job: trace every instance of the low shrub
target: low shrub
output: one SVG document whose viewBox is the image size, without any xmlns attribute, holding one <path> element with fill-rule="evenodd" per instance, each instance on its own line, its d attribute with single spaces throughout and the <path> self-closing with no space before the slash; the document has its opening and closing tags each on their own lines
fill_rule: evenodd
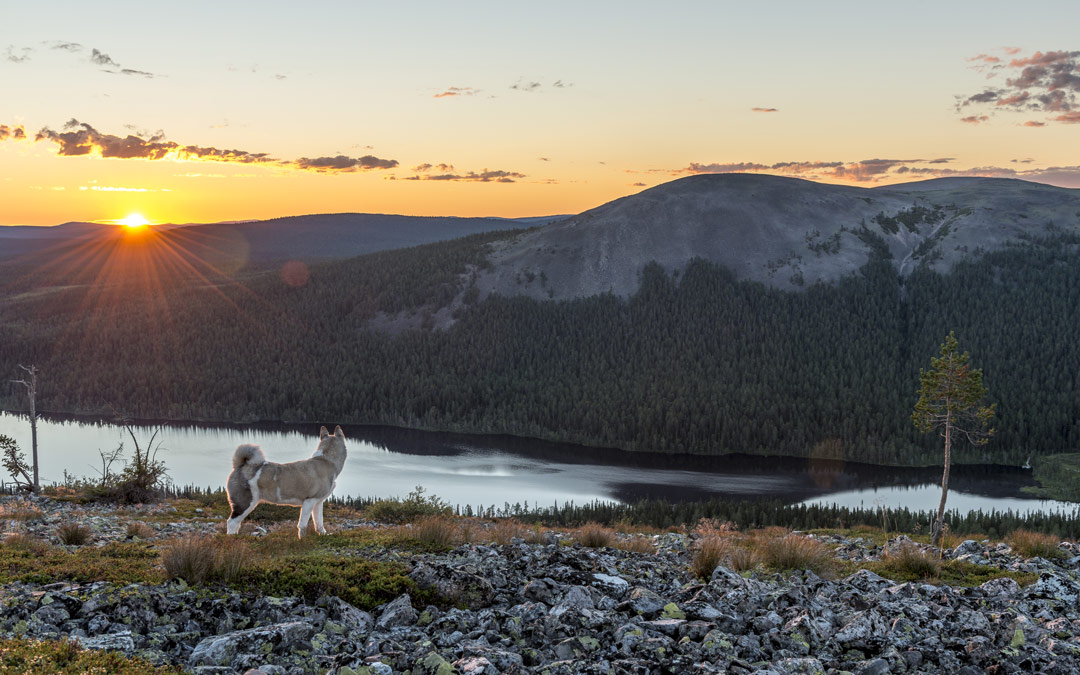
<svg viewBox="0 0 1080 675">
<path fill-rule="evenodd" d="M 1065 557 L 1065 553 L 1059 548 L 1060 539 L 1052 535 L 1038 533 L 1023 529 L 1018 529 L 1009 534 L 1006 538 L 1006 543 L 1017 553 L 1026 558 L 1039 557 L 1051 559 Z"/>
<path fill-rule="evenodd" d="M 941 562 L 935 553 L 922 549 L 910 542 L 906 542 L 889 550 L 881 562 L 878 573 L 891 579 L 899 581 L 909 581 L 937 579 L 941 573 Z"/>
<path fill-rule="evenodd" d="M 490 530 L 488 536 L 493 543 L 500 545 L 509 545 L 513 539 L 524 539 L 529 530 L 519 521 L 513 518 L 499 519 Z"/>
<path fill-rule="evenodd" d="M 39 640 L 0 638 L 0 673 L 56 673 L 60 674 L 103 673 L 118 675 L 178 675 L 185 672 L 182 668 L 168 666 L 157 666 L 138 657 L 127 657 L 119 653 L 81 649 L 78 642 L 73 640 Z"/>
<path fill-rule="evenodd" d="M 93 533 L 91 529 L 79 523 L 64 523 L 57 528 L 56 534 L 61 543 L 66 545 L 81 546 L 90 542 L 93 538 Z"/>
<path fill-rule="evenodd" d="M 449 550 L 465 540 L 465 533 L 455 519 L 446 515 L 432 515 L 424 517 L 409 525 L 404 525 L 394 528 L 393 535 L 396 542 L 407 545 L 418 546 L 425 549 L 437 551 Z"/>
<path fill-rule="evenodd" d="M 35 556 L 43 555 L 51 549 L 52 545 L 47 541 L 39 537 L 23 533 L 14 533 L 7 536 L 3 541 L 4 546 L 13 551 L 18 551 L 27 552 Z"/>
<path fill-rule="evenodd" d="M 576 529 L 574 535 L 574 540 L 583 546 L 591 548 L 600 548 L 612 546 L 615 540 L 615 535 L 614 531 L 596 522 L 589 522 Z"/>
<path fill-rule="evenodd" d="M 423 486 L 418 486 L 403 499 L 378 500 L 364 508 L 364 512 L 367 517 L 376 521 L 396 524 L 412 522 L 421 518 L 431 516 L 452 516 L 453 510 L 449 503 L 433 495 L 425 495 Z"/>
</svg>

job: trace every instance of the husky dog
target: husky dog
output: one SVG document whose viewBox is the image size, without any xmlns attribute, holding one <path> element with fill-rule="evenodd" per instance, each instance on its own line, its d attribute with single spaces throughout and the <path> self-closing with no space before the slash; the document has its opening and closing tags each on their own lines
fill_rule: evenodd
<svg viewBox="0 0 1080 675">
<path fill-rule="evenodd" d="M 337 426 L 331 435 L 325 427 L 321 427 L 318 447 L 310 458 L 285 464 L 266 461 L 263 451 L 257 445 L 245 444 L 238 446 L 233 458 L 233 470 L 229 476 L 226 488 L 232 516 L 227 520 L 227 534 L 237 534 L 245 517 L 261 502 L 301 507 L 297 536 L 302 537 L 309 518 L 313 518 L 317 532 L 326 534 L 323 522 L 323 503 L 336 487 L 336 478 L 340 473 L 346 460 L 345 438 L 341 427 Z"/>
</svg>

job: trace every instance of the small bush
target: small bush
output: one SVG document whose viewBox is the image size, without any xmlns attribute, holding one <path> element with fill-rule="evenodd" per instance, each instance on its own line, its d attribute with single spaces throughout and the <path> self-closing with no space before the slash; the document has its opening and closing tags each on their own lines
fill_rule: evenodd
<svg viewBox="0 0 1080 675">
<path fill-rule="evenodd" d="M 727 538 L 715 535 L 708 535 L 697 540 L 694 546 L 691 561 L 691 568 L 696 578 L 706 580 L 710 578 L 714 570 L 722 563 L 729 553 L 730 544 Z"/>
<path fill-rule="evenodd" d="M 403 499 L 377 500 L 363 510 L 368 518 L 381 522 L 400 524 L 411 522 L 427 516 L 448 516 L 452 514 L 453 510 L 449 503 L 433 495 L 425 495 L 423 486 L 418 486 Z"/>
<path fill-rule="evenodd" d="M 79 523 L 66 523 L 59 526 L 56 531 L 57 536 L 61 543 L 66 545 L 81 546 L 90 542 L 93 538 L 93 533 L 91 529 Z"/>
<path fill-rule="evenodd" d="M 591 548 L 599 548 L 612 546 L 615 539 L 615 534 L 612 530 L 596 522 L 588 522 L 576 530 L 574 537 L 575 541 L 583 546 Z"/>
<path fill-rule="evenodd" d="M 132 539 L 136 538 L 141 539 L 148 539 L 152 538 L 156 535 L 156 531 L 151 527 L 145 523 L 140 521 L 132 521 L 127 524 L 126 533 L 127 538 Z"/>
<path fill-rule="evenodd" d="M 5 547 L 18 551 L 24 551 L 36 556 L 41 556 L 48 552 L 52 547 L 50 543 L 42 538 L 22 533 L 15 533 L 7 536 L 3 542 Z"/>
<path fill-rule="evenodd" d="M 1026 558 L 1039 557 L 1051 559 L 1065 556 L 1064 552 L 1059 549 L 1060 540 L 1053 535 L 1036 533 L 1028 530 L 1020 529 L 1012 532 L 1006 538 L 1006 543 L 1017 553 Z"/>
<path fill-rule="evenodd" d="M 548 543 L 550 537 L 550 533 L 542 528 L 539 524 L 535 524 L 525 532 L 524 537 L 527 543 L 535 545 L 544 545 Z"/>
<path fill-rule="evenodd" d="M 612 544 L 616 548 L 629 552 L 643 554 L 651 554 L 656 552 L 656 546 L 650 538 L 640 535 L 632 535 L 628 537 L 619 539 Z"/>
<path fill-rule="evenodd" d="M 764 564 L 769 567 L 778 571 L 795 570 L 810 570 L 818 574 L 829 572 L 835 565 L 835 559 L 831 550 L 821 542 L 802 535 L 788 534 L 781 537 L 766 538 L 762 545 L 756 549 Z"/>
</svg>

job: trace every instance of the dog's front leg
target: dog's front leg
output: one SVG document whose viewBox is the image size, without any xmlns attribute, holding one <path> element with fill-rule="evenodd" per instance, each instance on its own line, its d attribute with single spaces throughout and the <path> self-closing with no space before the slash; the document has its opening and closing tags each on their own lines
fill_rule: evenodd
<svg viewBox="0 0 1080 675">
<path fill-rule="evenodd" d="M 305 529 L 312 515 L 313 510 L 319 502 L 317 499 L 308 499 L 303 502 L 301 509 L 301 512 L 298 524 L 298 538 L 302 538 Z"/>
</svg>

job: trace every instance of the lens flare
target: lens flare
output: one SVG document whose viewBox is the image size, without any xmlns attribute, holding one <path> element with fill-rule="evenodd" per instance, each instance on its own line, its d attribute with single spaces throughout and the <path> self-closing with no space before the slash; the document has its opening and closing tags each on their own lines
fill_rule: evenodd
<svg viewBox="0 0 1080 675">
<path fill-rule="evenodd" d="M 136 213 L 133 213 L 124 218 L 116 221 L 119 224 L 129 228 L 139 228 L 148 225 L 150 221 L 140 214 Z"/>
</svg>

